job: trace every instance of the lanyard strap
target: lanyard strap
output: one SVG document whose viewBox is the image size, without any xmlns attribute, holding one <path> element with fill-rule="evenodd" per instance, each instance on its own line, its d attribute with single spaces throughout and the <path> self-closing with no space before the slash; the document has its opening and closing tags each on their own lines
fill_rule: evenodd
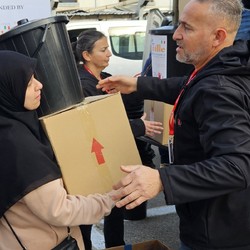
<svg viewBox="0 0 250 250">
<path fill-rule="evenodd" d="M 86 70 L 92 75 L 94 76 L 93 72 L 84 64 L 83 65 L 83 66 L 85 69 Z"/>
<path fill-rule="evenodd" d="M 96 78 L 96 77 L 90 69 L 84 64 L 83 65 L 83 66 L 85 69 L 87 71 Z M 101 73 L 100 75 L 101 80 L 102 78 Z"/>
<path fill-rule="evenodd" d="M 184 91 L 184 88 L 182 88 L 175 102 L 172 110 L 170 114 L 169 123 L 169 134 L 170 136 L 174 136 L 174 114 L 177 106 L 179 102 L 179 100 L 182 95 Z M 197 73 L 197 72 L 195 69 L 190 76 L 186 84 L 185 83 L 185 87 L 193 80 Z"/>
<path fill-rule="evenodd" d="M 87 71 L 97 79 L 91 70 L 84 64 L 83 65 L 83 66 L 85 69 Z M 109 94 L 108 90 L 104 91 L 108 94 Z M 102 78 L 101 73 L 100 75 L 101 80 Z"/>
</svg>

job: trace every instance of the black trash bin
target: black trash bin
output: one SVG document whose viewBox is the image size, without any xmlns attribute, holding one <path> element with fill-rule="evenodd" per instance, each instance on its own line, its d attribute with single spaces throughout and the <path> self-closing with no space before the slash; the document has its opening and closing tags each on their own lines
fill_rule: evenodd
<svg viewBox="0 0 250 250">
<path fill-rule="evenodd" d="M 177 46 L 175 41 L 172 38 L 176 28 L 175 26 L 163 26 L 158 28 L 150 30 L 150 33 L 153 37 L 153 35 L 158 36 L 166 36 L 167 38 L 167 49 L 166 53 L 167 61 L 167 68 L 166 70 L 167 74 L 167 78 L 172 77 L 178 76 L 182 76 L 186 75 L 191 72 L 194 68 L 193 66 L 189 64 L 181 63 L 180 62 L 176 60 L 176 50 Z M 154 67 L 154 65 L 151 66 Z"/>
<path fill-rule="evenodd" d="M 43 84 L 43 88 L 40 108 L 38 110 L 39 117 L 59 111 L 73 105 L 81 102 L 84 98 L 77 70 L 77 68 L 66 28 L 66 24 L 68 20 L 66 16 L 56 16 L 29 22 L 27 19 L 19 22 L 19 25 L 0 36 L 0 50 L 12 50 L 39 59 L 35 73 L 35 77 Z"/>
</svg>

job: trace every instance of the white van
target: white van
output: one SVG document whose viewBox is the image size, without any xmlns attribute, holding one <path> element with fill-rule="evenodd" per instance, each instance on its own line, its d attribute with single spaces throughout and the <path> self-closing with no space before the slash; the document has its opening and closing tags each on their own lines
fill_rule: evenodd
<svg viewBox="0 0 250 250">
<path fill-rule="evenodd" d="M 120 74 L 133 76 L 141 72 L 142 68 L 142 62 L 144 47 L 147 22 L 146 20 L 124 20 L 102 21 L 73 20 L 72 20 L 67 24 L 67 28 L 69 35 L 71 41 L 75 41 L 79 33 L 87 29 L 94 29 L 102 32 L 108 39 L 109 46 L 112 53 L 109 66 L 104 70 L 113 75 L 118 75 Z"/>
</svg>

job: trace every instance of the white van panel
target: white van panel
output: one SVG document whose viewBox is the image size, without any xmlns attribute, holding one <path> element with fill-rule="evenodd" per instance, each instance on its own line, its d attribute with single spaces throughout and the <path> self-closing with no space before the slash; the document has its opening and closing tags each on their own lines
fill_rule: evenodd
<svg viewBox="0 0 250 250">
<path fill-rule="evenodd" d="M 142 68 L 142 61 L 145 42 L 145 37 L 147 21 L 145 20 L 129 20 L 97 21 L 75 20 L 71 20 L 67 25 L 67 29 L 71 40 L 74 40 L 80 32 L 86 29 L 95 29 L 102 32 L 108 39 L 109 46 L 112 53 L 109 66 L 104 70 L 113 75 L 119 75 L 119 74 L 132 76 L 137 74 L 141 72 Z"/>
</svg>

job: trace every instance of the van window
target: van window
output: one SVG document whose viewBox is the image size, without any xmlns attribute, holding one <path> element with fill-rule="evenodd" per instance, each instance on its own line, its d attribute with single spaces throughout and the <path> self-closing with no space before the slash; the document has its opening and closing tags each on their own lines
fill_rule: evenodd
<svg viewBox="0 0 250 250">
<path fill-rule="evenodd" d="M 141 60 L 143 56 L 144 45 L 145 39 L 145 31 L 140 31 L 140 27 L 121 27 L 119 28 L 110 28 L 109 31 L 110 41 L 112 53 L 117 56 L 120 57 L 133 60 Z"/>
<path fill-rule="evenodd" d="M 108 29 L 109 37 L 108 37 L 110 44 L 111 51 L 113 55 L 126 59 L 135 60 L 142 60 L 144 48 L 145 39 L 146 27 L 138 26 L 121 26 L 119 27 L 111 27 Z M 96 28 L 84 27 L 86 28 L 81 28 L 69 30 L 68 31 L 70 42 L 72 42 L 76 41 L 79 34 L 83 31 L 88 29 L 97 30 Z"/>
</svg>

